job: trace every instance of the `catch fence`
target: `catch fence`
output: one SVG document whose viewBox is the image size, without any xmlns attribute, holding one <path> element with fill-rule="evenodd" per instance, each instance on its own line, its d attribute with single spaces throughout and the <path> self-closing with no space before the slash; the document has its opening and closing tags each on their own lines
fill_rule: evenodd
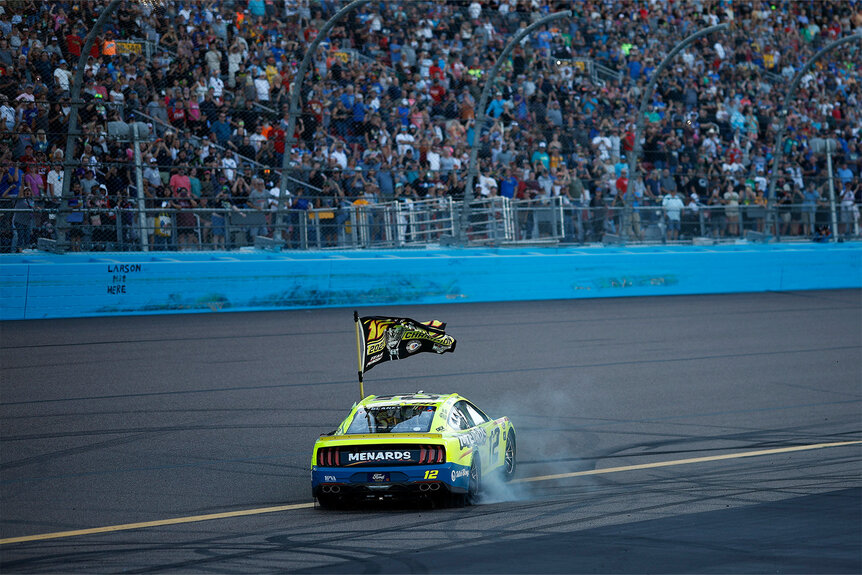
<svg viewBox="0 0 862 575">
<path fill-rule="evenodd" d="M 636 206 L 628 219 L 630 228 L 624 231 L 624 207 L 612 205 L 587 206 L 573 205 L 562 198 L 519 200 L 497 197 L 476 199 L 467 206 L 447 196 L 415 201 L 405 200 L 371 204 L 360 201 L 333 207 L 310 209 L 282 209 L 275 199 L 269 209 L 241 209 L 227 202 L 216 206 L 181 209 L 169 204 L 140 208 L 131 198 L 107 209 L 74 205 L 66 215 L 69 228 L 65 238 L 69 251 L 155 251 L 234 250 L 252 247 L 292 250 L 371 249 L 450 245 L 462 238 L 465 246 L 498 245 L 618 243 L 622 241 L 634 244 L 722 242 L 743 239 L 778 239 L 785 241 L 820 239 L 832 222 L 829 205 L 791 204 L 779 206 L 777 230 L 767 223 L 767 209 L 758 205 L 724 206 L 692 205 L 681 211 L 678 220 L 659 206 Z M 36 200 L 26 207 L 0 209 L 0 251 L 7 252 L 41 247 L 48 250 L 57 245 L 58 204 Z M 837 216 L 839 234 L 846 239 L 859 237 L 859 219 L 855 206 L 844 211 L 839 205 Z"/>
</svg>

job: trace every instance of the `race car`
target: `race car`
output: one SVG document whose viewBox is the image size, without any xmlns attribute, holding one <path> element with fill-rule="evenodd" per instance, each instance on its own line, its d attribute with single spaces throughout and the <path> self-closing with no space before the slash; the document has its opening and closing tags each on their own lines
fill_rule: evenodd
<svg viewBox="0 0 862 575">
<path fill-rule="evenodd" d="M 457 506 L 477 503 L 484 481 L 492 474 L 499 474 L 505 482 L 514 476 L 516 468 L 516 433 L 508 418 L 491 419 L 471 402 L 457 394 L 436 394 L 420 392 L 410 394 L 378 396 L 372 395 L 354 405 L 349 415 L 334 431 L 319 438 L 314 447 L 311 465 L 312 493 L 321 507 L 330 508 L 346 502 L 408 498 L 432 498 Z"/>
</svg>

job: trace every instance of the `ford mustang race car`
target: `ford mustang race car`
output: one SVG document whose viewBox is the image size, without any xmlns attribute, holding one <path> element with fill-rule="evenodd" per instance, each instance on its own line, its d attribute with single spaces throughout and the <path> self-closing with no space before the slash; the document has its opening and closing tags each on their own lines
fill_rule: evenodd
<svg viewBox="0 0 862 575">
<path fill-rule="evenodd" d="M 405 497 L 438 498 L 456 506 L 477 502 L 485 479 L 492 473 L 500 474 L 505 481 L 513 478 L 516 467 L 516 433 L 508 418 L 491 419 L 473 404 L 457 394 L 440 395 L 420 392 L 412 394 L 381 396 L 372 395 L 357 403 L 336 430 L 319 438 L 315 445 L 311 463 L 312 493 L 322 507 L 333 507 L 345 501 L 384 500 Z"/>
</svg>

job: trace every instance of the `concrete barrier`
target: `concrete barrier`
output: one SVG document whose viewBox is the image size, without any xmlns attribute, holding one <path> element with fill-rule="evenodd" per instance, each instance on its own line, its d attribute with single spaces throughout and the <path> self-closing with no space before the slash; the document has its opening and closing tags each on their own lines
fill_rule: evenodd
<svg viewBox="0 0 862 575">
<path fill-rule="evenodd" d="M 44 253 L 0 256 L 0 320 L 142 314 L 265 310 L 360 306 L 694 294 L 846 288 L 862 288 L 862 243 L 806 244 L 745 244 L 714 246 L 679 246 L 463 249 L 441 248 L 420 250 L 303 252 L 94 253 L 55 255 Z"/>
</svg>

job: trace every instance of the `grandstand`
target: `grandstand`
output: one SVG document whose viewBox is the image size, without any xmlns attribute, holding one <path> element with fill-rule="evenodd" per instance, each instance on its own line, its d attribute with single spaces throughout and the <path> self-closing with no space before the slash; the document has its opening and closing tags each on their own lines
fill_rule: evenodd
<svg viewBox="0 0 862 575">
<path fill-rule="evenodd" d="M 318 32 L 346 2 L 330 0 L 179 0 L 173 1 L 47 0 L 0 4 L 0 164 L 0 252 L 23 251 L 40 245 L 72 250 L 231 250 L 249 246 L 306 249 L 410 246 L 432 244 L 598 243 L 624 236 L 632 242 L 709 242 L 780 237 L 783 241 L 859 237 L 860 161 L 860 42 L 850 42 L 827 54 L 802 78 L 789 110 L 781 104 L 792 77 L 822 48 L 862 31 L 862 11 L 857 4 L 840 1 L 563 2 L 554 0 L 376 1 L 363 4 L 334 24 L 317 49 L 300 90 L 300 112 L 291 124 L 290 98 L 300 64 Z M 623 218 L 638 105 L 650 78 L 665 55 L 691 32 L 721 23 L 730 27 L 686 47 L 659 81 L 647 113 L 642 152 L 631 190 L 634 217 Z M 488 74 L 511 37 L 524 27 L 562 9 L 575 14 L 537 29 L 512 51 L 494 85 L 494 97 L 485 111 L 476 109 Z M 464 189 L 477 115 L 488 117 L 476 139 L 479 172 L 474 191 Z M 780 119 L 787 125 L 778 173 L 771 173 Z M 79 99 L 72 98 L 79 60 L 85 62 Z M 73 108 L 79 128 L 68 139 Z M 769 183 L 774 176 L 776 196 L 769 204 Z M 93 47 L 81 57 L 88 36 Z"/>
</svg>

